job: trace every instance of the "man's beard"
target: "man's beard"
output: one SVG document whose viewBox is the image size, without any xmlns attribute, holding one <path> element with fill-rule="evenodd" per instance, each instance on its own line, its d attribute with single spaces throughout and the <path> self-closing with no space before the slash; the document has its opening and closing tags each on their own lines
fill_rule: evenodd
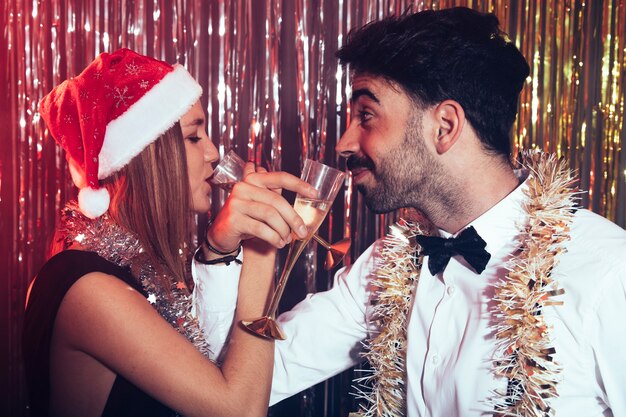
<svg viewBox="0 0 626 417">
<path fill-rule="evenodd" d="M 398 164 L 399 155 L 394 152 L 394 154 L 390 154 L 380 161 L 379 165 L 370 171 L 375 180 L 369 184 L 361 184 L 357 185 L 357 189 L 364 195 L 367 207 L 374 212 L 379 214 L 391 212 L 400 208 L 410 206 L 411 202 L 407 194 L 403 191 L 407 189 L 412 180 L 409 173 Z M 402 172 L 406 172 L 403 176 Z"/>
<path fill-rule="evenodd" d="M 391 158 L 385 157 L 377 167 L 372 159 L 364 155 L 353 155 L 348 159 L 347 164 L 349 169 L 360 167 L 367 168 L 374 179 L 373 184 L 358 184 L 357 189 L 365 196 L 365 203 L 369 209 L 376 213 L 386 213 L 397 209 L 396 205 L 397 196 L 393 187 L 389 185 L 389 180 L 390 175 L 387 168 L 387 161 Z"/>
<path fill-rule="evenodd" d="M 441 192 L 445 180 L 443 169 L 426 148 L 421 135 L 421 119 L 413 119 L 408 124 L 402 144 L 391 150 L 376 163 L 366 155 L 351 155 L 346 164 L 350 170 L 359 167 L 367 168 L 374 178 L 371 184 L 358 184 L 357 189 L 364 194 L 366 206 L 374 212 L 379 214 L 391 212 L 400 208 L 411 207 L 421 210 L 426 210 L 432 204 L 428 200 Z"/>
</svg>

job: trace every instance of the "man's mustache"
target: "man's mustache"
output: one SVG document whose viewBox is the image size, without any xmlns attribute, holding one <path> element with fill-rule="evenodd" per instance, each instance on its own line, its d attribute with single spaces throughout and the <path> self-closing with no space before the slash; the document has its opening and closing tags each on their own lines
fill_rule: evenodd
<svg viewBox="0 0 626 417">
<path fill-rule="evenodd" d="M 349 170 L 353 170 L 359 168 L 364 168 L 373 171 L 375 168 L 373 161 L 368 157 L 364 155 L 351 155 L 347 161 L 347 166 Z"/>
</svg>

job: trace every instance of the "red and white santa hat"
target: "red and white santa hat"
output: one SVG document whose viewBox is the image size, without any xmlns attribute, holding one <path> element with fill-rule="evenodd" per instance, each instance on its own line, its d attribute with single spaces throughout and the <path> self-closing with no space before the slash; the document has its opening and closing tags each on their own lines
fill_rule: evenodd
<svg viewBox="0 0 626 417">
<path fill-rule="evenodd" d="M 63 82 L 40 101 L 39 110 L 55 140 L 65 149 L 70 165 L 74 182 L 80 190 L 78 198 L 81 211 L 90 218 L 95 218 L 105 213 L 109 207 L 110 197 L 106 189 L 100 187 L 99 180 L 106 178 L 126 165 L 146 147 L 175 124 L 193 105 L 202 94 L 202 88 L 182 66 L 169 64 L 125 49 L 121 49 L 112 53 L 102 53 L 79 75 Z"/>
</svg>

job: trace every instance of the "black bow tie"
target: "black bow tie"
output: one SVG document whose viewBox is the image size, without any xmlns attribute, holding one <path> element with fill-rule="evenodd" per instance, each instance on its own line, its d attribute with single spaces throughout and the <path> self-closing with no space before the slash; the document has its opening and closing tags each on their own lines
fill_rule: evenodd
<svg viewBox="0 0 626 417">
<path fill-rule="evenodd" d="M 485 249 L 486 243 L 478 234 L 472 225 L 470 227 L 462 231 L 457 237 L 451 238 L 446 238 L 420 235 L 415 237 L 416 241 L 423 249 L 421 254 L 429 256 L 428 267 L 432 275 L 436 275 L 446 267 L 451 257 L 455 255 L 461 255 L 472 267 L 479 274 L 483 272 L 491 256 Z"/>
</svg>

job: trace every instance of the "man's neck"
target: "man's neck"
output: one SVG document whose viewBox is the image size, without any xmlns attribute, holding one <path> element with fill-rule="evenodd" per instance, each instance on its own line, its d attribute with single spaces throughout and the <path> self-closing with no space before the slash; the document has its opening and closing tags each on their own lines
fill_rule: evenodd
<svg viewBox="0 0 626 417">
<path fill-rule="evenodd" d="M 455 208 L 448 206 L 427 214 L 430 220 L 440 229 L 452 234 L 456 234 L 493 207 L 506 197 L 519 186 L 519 180 L 511 167 L 501 164 L 483 165 L 475 169 L 460 170 L 456 176 L 456 186 L 451 188 L 451 193 L 456 193 L 456 196 L 450 196 L 450 200 L 454 202 Z"/>
</svg>

